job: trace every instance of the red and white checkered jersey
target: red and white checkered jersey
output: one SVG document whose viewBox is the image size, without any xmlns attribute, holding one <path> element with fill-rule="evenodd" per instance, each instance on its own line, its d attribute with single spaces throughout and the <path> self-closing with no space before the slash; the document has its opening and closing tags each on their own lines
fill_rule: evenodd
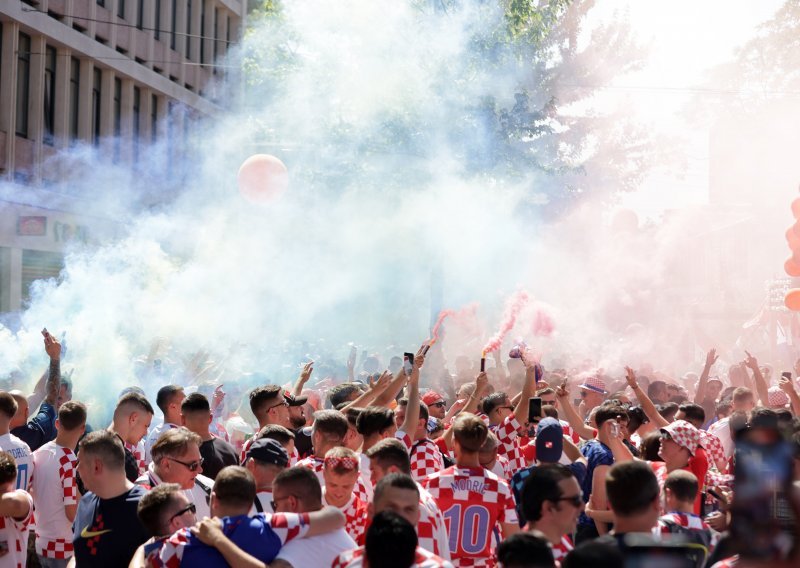
<svg viewBox="0 0 800 568">
<path fill-rule="evenodd" d="M 246 460 L 246 456 L 247 452 L 254 441 L 255 441 L 256 437 L 252 437 L 245 441 L 240 454 L 240 462 L 243 466 Z M 289 462 L 288 467 L 292 467 L 297 464 L 299 458 L 299 454 L 296 447 L 292 446 L 292 451 L 289 455 Z"/>
<path fill-rule="evenodd" d="M 24 568 L 26 566 L 27 554 L 28 534 L 33 512 L 33 500 L 28 492 L 20 489 L 15 492 L 21 494 L 29 501 L 29 511 L 26 517 L 20 521 L 16 520 L 11 517 L 0 517 L 0 543 L 4 543 L 8 553 L 3 555 L 0 563 L 4 567 Z"/>
<path fill-rule="evenodd" d="M 673 527 L 679 527 L 687 531 L 699 531 L 707 533 L 712 550 L 716 546 L 720 535 L 715 531 L 698 515 L 676 512 L 673 511 L 665 514 L 660 517 L 657 525 L 653 532 L 656 534 L 669 534 L 676 532 Z"/>
<path fill-rule="evenodd" d="M 296 466 L 303 467 L 313 470 L 316 474 L 321 486 L 324 487 L 325 483 L 323 475 L 323 471 L 324 461 L 314 456 L 310 456 L 297 462 Z M 361 502 L 365 503 L 369 502 L 367 489 L 365 484 L 360 475 L 354 489 L 354 494 Z"/>
<path fill-rule="evenodd" d="M 444 468 L 444 463 L 443 458 L 438 446 L 432 440 L 425 438 L 425 439 L 416 441 L 412 447 L 410 454 L 411 468 L 412 477 L 418 482 L 427 477 L 435 472 L 440 471 Z"/>
<path fill-rule="evenodd" d="M 398 429 L 395 433 L 395 438 L 401 441 L 406 447 L 409 452 L 410 452 L 413 445 L 413 440 L 405 431 Z"/>
<path fill-rule="evenodd" d="M 364 453 L 359 453 L 359 474 L 366 490 L 367 496 L 366 502 L 368 503 L 372 501 L 374 490 L 371 479 L 370 460 Z"/>
<path fill-rule="evenodd" d="M 450 559 L 449 541 L 442 513 L 432 495 L 421 485 L 417 483 L 420 495 L 420 517 L 417 525 L 418 543 L 419 547 L 431 552 L 446 560 Z"/>
<path fill-rule="evenodd" d="M 708 456 L 713 464 L 717 466 L 717 468 L 724 472 L 727 465 L 727 461 L 722 443 L 717 436 L 705 430 L 699 429 L 698 431 L 700 435 L 700 444 L 706 451 Z"/>
<path fill-rule="evenodd" d="M 138 469 L 138 474 L 141 475 L 147 470 L 148 462 L 145 458 L 145 452 L 144 441 L 140 440 L 135 446 L 127 442 L 124 442 L 124 447 L 131 452 L 136 460 Z"/>
<path fill-rule="evenodd" d="M 510 470 L 510 466 L 509 462 L 507 458 L 498 454 L 494 464 L 489 470 L 500 478 L 508 482 L 511 480 L 512 474 Z"/>
<path fill-rule="evenodd" d="M 574 430 L 567 421 L 561 420 L 560 421 L 564 435 L 569 437 L 574 444 L 578 445 L 580 442 L 580 436 Z"/>
<path fill-rule="evenodd" d="M 740 558 L 738 554 L 731 557 L 722 560 L 714 564 L 711 568 L 735 568 L 740 565 Z"/>
<path fill-rule="evenodd" d="M 434 474 L 422 481 L 423 486 L 429 491 L 442 512 L 449 537 L 449 548 L 454 566 L 493 566 L 492 532 L 502 523 L 517 524 L 518 520 L 511 491 L 507 483 L 483 468 L 464 468 L 453 466 Z"/>
<path fill-rule="evenodd" d="M 15 460 L 17 467 L 17 473 L 16 488 L 30 491 L 34 469 L 33 457 L 28 444 L 13 434 L 8 433 L 0 436 L 0 450 L 10 453 Z"/>
<path fill-rule="evenodd" d="M 33 459 L 36 472 L 32 488 L 36 509 L 36 552 L 44 557 L 56 559 L 69 559 L 73 554 L 72 535 L 73 537 L 72 522 L 66 517 L 65 506 L 78 504 L 79 498 L 76 480 L 77 457 L 71 449 L 59 445 L 51 440 L 33 453 Z"/>
<path fill-rule="evenodd" d="M 517 432 L 521 426 L 512 413 L 499 424 L 490 427 L 497 437 L 499 442 L 498 450 L 498 454 L 505 456 L 508 460 L 512 475 L 527 465 Z"/>
<path fill-rule="evenodd" d="M 418 546 L 416 550 L 415 563 L 408 568 L 452 568 L 453 564 Z M 342 553 L 333 563 L 331 568 L 363 568 L 365 561 L 365 549 L 363 546 L 358 548 Z"/>
<path fill-rule="evenodd" d="M 574 547 L 572 542 L 569 536 L 563 535 L 559 544 L 551 546 L 553 555 L 555 562 L 559 563 Z"/>
<path fill-rule="evenodd" d="M 367 504 L 359 499 L 353 494 L 347 504 L 342 507 L 338 507 L 344 514 L 346 519 L 345 530 L 354 541 L 358 542 L 363 538 L 367 524 Z M 323 486 L 323 492 L 322 499 L 323 505 L 331 505 L 327 501 L 325 495 L 325 489 Z"/>
<path fill-rule="evenodd" d="M 261 517 L 265 524 L 271 528 L 274 533 L 280 540 L 282 545 L 294 539 L 305 536 L 309 529 L 309 519 L 307 513 L 276 513 L 274 514 L 263 514 L 255 515 L 249 518 Z M 176 568 L 180 567 L 185 549 L 190 540 L 190 530 L 186 528 L 178 531 L 164 541 L 159 555 L 161 566 L 168 568 Z M 231 522 L 237 517 L 224 517 L 223 522 L 223 533 L 225 530 L 225 523 Z"/>
</svg>

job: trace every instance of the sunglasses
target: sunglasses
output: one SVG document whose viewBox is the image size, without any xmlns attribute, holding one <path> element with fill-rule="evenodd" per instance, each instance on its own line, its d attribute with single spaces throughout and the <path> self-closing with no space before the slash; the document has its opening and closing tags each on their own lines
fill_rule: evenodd
<svg viewBox="0 0 800 568">
<path fill-rule="evenodd" d="M 573 495 L 575 496 L 564 497 L 560 497 L 554 501 L 566 501 L 574 507 L 580 507 L 583 503 L 583 499 L 582 495 Z"/>
<path fill-rule="evenodd" d="M 277 511 L 277 505 L 280 501 L 293 497 L 298 498 L 294 495 L 290 494 L 287 495 L 282 497 L 275 497 L 274 500 L 269 501 L 273 510 L 273 511 Z"/>
<path fill-rule="evenodd" d="M 446 402 L 444 401 L 439 401 L 430 405 L 429 406 L 439 407 L 442 408 L 446 406 Z"/>
<path fill-rule="evenodd" d="M 186 467 L 189 471 L 194 472 L 198 470 L 202 465 L 204 461 L 204 458 L 201 458 L 192 462 L 184 462 L 180 460 L 171 457 L 167 457 L 170 461 L 174 461 Z"/>
<path fill-rule="evenodd" d="M 196 506 L 194 503 L 190 503 L 189 505 L 184 508 L 180 510 L 171 517 L 170 516 L 170 521 L 189 512 L 191 512 L 193 515 L 196 514 Z"/>
<path fill-rule="evenodd" d="M 269 407 L 266 410 L 266 412 L 268 412 L 273 409 L 275 408 L 282 407 L 289 407 L 289 403 L 285 401 L 284 401 L 280 403 Z"/>
</svg>

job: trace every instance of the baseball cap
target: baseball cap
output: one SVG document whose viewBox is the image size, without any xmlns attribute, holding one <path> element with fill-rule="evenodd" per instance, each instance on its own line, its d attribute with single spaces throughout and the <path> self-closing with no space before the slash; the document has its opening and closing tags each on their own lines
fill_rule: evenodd
<svg viewBox="0 0 800 568">
<path fill-rule="evenodd" d="M 427 406 L 429 406 L 443 399 L 442 395 L 432 390 L 427 391 L 421 398 L 422 402 Z"/>
<path fill-rule="evenodd" d="M 285 399 L 289 406 L 302 406 L 307 402 L 308 398 L 307 396 L 295 396 L 291 394 L 288 390 L 285 390 L 283 394 Z"/>
<path fill-rule="evenodd" d="M 662 433 L 667 433 L 674 442 L 683 447 L 689 450 L 690 454 L 694 455 L 700 443 L 700 433 L 693 425 L 686 421 L 682 420 L 677 420 L 660 429 Z"/>
<path fill-rule="evenodd" d="M 287 452 L 279 442 L 273 439 L 263 438 L 254 441 L 251 445 L 246 454 L 246 458 L 252 458 L 259 462 L 277 465 L 283 467 L 287 466 L 289 462 L 289 456 Z"/>
<path fill-rule="evenodd" d="M 559 461 L 561 457 L 563 449 L 563 430 L 559 421 L 551 417 L 546 417 L 540 421 L 536 431 L 535 445 L 536 449 L 536 457 L 539 462 L 551 463 L 555 463 Z"/>
</svg>

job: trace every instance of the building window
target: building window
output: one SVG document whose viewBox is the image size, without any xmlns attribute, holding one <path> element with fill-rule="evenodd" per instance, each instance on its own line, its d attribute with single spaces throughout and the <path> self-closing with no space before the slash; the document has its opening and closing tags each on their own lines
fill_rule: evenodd
<svg viewBox="0 0 800 568">
<path fill-rule="evenodd" d="M 114 81 L 113 116 L 114 122 L 114 160 L 116 161 L 120 160 L 121 148 L 121 79 L 115 76 Z"/>
<path fill-rule="evenodd" d="M 177 18 L 177 0 L 171 0 L 171 35 L 170 46 L 172 50 L 176 49 Z"/>
<path fill-rule="evenodd" d="M 105 0 L 97 0 L 97 4 L 98 6 L 105 7 Z"/>
<path fill-rule="evenodd" d="M 125 17 L 125 0 L 117 0 L 117 16 L 124 19 Z"/>
<path fill-rule="evenodd" d="M 214 11 L 213 26 L 213 63 L 216 64 L 218 58 L 218 30 L 217 32 L 219 17 L 219 9 L 215 7 Z M 216 65 L 215 65 L 213 69 L 213 73 L 216 74 L 217 72 Z"/>
<path fill-rule="evenodd" d="M 153 94 L 151 100 L 151 141 L 155 142 L 157 138 L 158 130 L 158 96 L 155 94 Z"/>
<path fill-rule="evenodd" d="M 154 38 L 159 41 L 160 37 L 161 19 L 162 4 L 161 0 L 155 0 L 155 11 L 154 34 Z"/>
<path fill-rule="evenodd" d="M 187 59 L 191 59 L 191 39 L 192 11 L 192 0 L 187 0 L 186 19 L 186 27 L 185 56 Z"/>
<path fill-rule="evenodd" d="M 41 280 L 58 278 L 60 273 L 64 266 L 64 258 L 62 254 L 44 251 L 28 250 L 22 250 L 22 260 L 21 273 L 23 300 L 28 301 L 31 295 L 30 290 L 32 284 L 37 280 Z"/>
<path fill-rule="evenodd" d="M 18 60 L 16 102 L 16 134 L 23 137 L 28 137 L 28 110 L 30 83 L 31 37 L 23 33 L 19 33 L 18 56 Z"/>
<path fill-rule="evenodd" d="M 102 78 L 102 71 L 98 68 L 93 68 L 93 75 L 92 102 L 92 141 L 95 146 L 99 146 L 100 134 L 100 116 L 101 108 Z"/>
<path fill-rule="evenodd" d="M 205 0 L 200 0 L 200 5 L 200 63 L 203 64 L 205 63 L 205 39 L 206 35 L 205 12 Z"/>
<path fill-rule="evenodd" d="M 140 113 L 141 95 L 140 88 L 134 85 L 133 90 L 133 103 L 132 116 L 133 126 L 132 130 L 133 138 L 133 159 L 135 163 L 138 162 L 139 156 L 140 119 Z"/>
<path fill-rule="evenodd" d="M 144 0 L 138 0 L 136 26 L 139 30 L 143 30 L 144 15 L 144 11 L 145 7 L 144 4 Z"/>
<path fill-rule="evenodd" d="M 54 141 L 54 127 L 55 99 L 56 61 L 57 53 L 55 47 L 47 46 L 45 58 L 44 92 L 43 125 L 44 129 L 43 138 L 43 142 L 47 144 L 52 145 Z"/>
<path fill-rule="evenodd" d="M 74 57 L 71 58 L 69 103 L 70 107 L 70 137 L 73 142 L 77 140 L 79 135 L 79 125 L 78 121 L 79 113 L 80 74 L 80 60 Z"/>
</svg>

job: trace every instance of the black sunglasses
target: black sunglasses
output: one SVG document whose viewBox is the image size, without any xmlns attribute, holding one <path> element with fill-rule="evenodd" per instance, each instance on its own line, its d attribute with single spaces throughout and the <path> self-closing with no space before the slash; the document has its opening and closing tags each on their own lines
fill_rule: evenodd
<svg viewBox="0 0 800 568">
<path fill-rule="evenodd" d="M 184 462 L 180 460 L 167 456 L 167 459 L 178 463 L 188 468 L 190 472 L 194 472 L 201 467 L 204 461 L 204 458 L 201 458 L 192 462 Z"/>
<path fill-rule="evenodd" d="M 441 407 L 443 407 L 442 408 L 446 406 L 446 402 L 444 401 L 439 401 L 435 403 L 434 403 L 428 406 Z"/>
<path fill-rule="evenodd" d="M 575 496 L 564 497 L 560 497 L 554 501 L 566 501 L 574 507 L 579 507 L 583 504 L 583 499 L 582 495 L 573 495 Z"/>
<path fill-rule="evenodd" d="M 196 506 L 194 503 L 190 503 L 188 506 L 180 510 L 171 517 L 170 516 L 170 521 L 188 512 L 191 512 L 192 514 L 196 514 Z"/>
</svg>

